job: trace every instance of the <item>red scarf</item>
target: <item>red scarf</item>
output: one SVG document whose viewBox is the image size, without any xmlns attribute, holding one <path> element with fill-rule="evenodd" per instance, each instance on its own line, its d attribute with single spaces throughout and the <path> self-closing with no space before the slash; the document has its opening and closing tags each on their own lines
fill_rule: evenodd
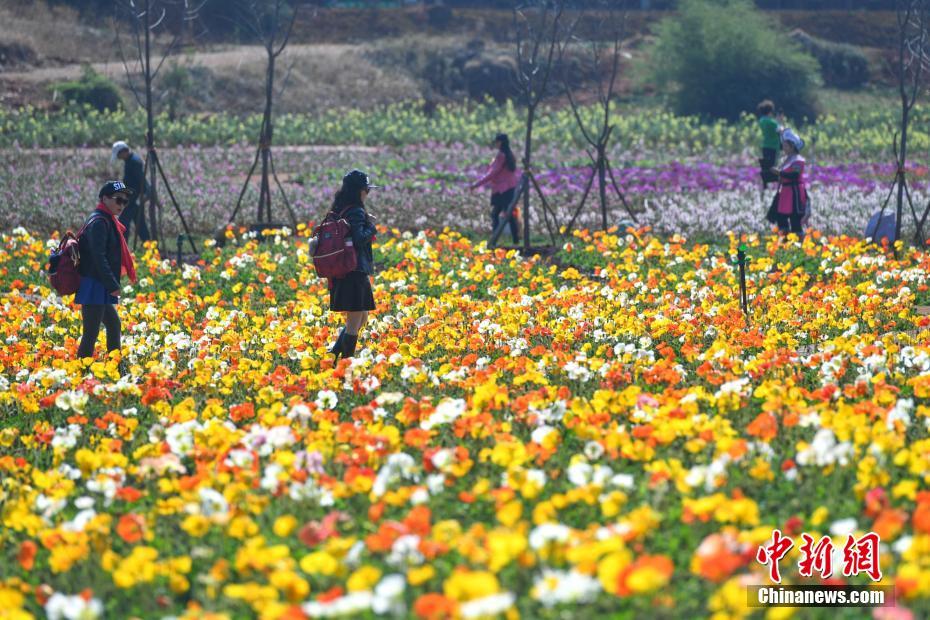
<svg viewBox="0 0 930 620">
<path fill-rule="evenodd" d="M 132 255 L 129 250 L 125 237 L 126 228 L 108 208 L 102 203 L 98 203 L 96 210 L 107 216 L 111 220 L 118 230 L 121 249 L 121 274 L 127 275 L 131 282 L 135 283 L 137 279 Z"/>
</svg>

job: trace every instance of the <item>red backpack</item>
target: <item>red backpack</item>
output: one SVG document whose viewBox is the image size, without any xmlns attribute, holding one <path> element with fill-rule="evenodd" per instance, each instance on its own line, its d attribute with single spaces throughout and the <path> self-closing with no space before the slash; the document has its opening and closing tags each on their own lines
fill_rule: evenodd
<svg viewBox="0 0 930 620">
<path fill-rule="evenodd" d="M 357 257 L 351 234 L 351 228 L 344 216 L 347 210 L 340 213 L 330 211 L 315 231 L 316 246 L 312 253 L 314 266 L 318 275 L 325 278 L 343 278 L 356 269 L 357 265 Z"/>
<path fill-rule="evenodd" d="M 62 296 L 75 294 L 79 289 L 81 277 L 78 268 L 80 261 L 79 240 L 87 225 L 93 220 L 93 215 L 76 235 L 69 230 L 64 235 L 57 248 L 50 253 L 48 272 L 51 284 L 58 294 Z"/>
</svg>

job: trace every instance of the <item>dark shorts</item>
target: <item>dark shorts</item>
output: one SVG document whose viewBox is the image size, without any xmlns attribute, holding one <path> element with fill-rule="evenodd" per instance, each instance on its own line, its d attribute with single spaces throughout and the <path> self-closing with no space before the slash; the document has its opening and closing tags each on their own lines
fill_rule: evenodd
<svg viewBox="0 0 930 620">
<path fill-rule="evenodd" d="M 333 279 L 330 294 L 330 311 L 346 311 L 350 312 L 369 311 L 376 309 L 370 280 L 368 275 L 362 272 L 355 271 L 348 274 L 345 278 Z"/>
</svg>

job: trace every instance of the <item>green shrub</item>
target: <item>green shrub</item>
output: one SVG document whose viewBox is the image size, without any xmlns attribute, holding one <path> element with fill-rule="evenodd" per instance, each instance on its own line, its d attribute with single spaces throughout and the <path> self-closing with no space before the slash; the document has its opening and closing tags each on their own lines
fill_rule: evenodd
<svg viewBox="0 0 930 620">
<path fill-rule="evenodd" d="M 123 104 L 119 89 L 111 80 L 93 70 L 91 66 L 85 65 L 81 79 L 57 83 L 49 88 L 66 102 L 83 106 L 88 106 L 99 111 L 109 110 L 114 111 L 120 109 Z"/>
<path fill-rule="evenodd" d="M 856 89 L 861 87 L 869 80 L 869 61 L 865 54 L 858 48 L 851 45 L 831 42 L 814 37 L 801 30 L 796 30 L 791 33 L 791 37 L 802 49 L 816 58 L 820 65 L 821 75 L 826 85 L 842 89 Z"/>
<path fill-rule="evenodd" d="M 682 0 L 678 14 L 661 21 L 657 28 L 657 39 L 651 50 L 652 76 L 662 85 L 671 86 L 679 113 L 734 120 L 743 112 L 752 111 L 761 99 L 772 99 L 790 118 L 815 118 L 817 111 L 815 90 L 819 82 L 817 61 L 794 45 L 773 20 L 754 8 L 749 0 Z"/>
</svg>

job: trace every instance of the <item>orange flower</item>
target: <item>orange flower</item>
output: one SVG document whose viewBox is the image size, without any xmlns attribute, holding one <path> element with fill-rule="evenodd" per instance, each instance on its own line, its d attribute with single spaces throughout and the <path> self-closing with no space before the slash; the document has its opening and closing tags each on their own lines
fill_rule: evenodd
<svg viewBox="0 0 930 620">
<path fill-rule="evenodd" d="M 230 416 L 231 420 L 237 423 L 247 419 L 251 419 L 255 415 L 254 406 L 252 403 L 243 403 L 245 404 L 234 405 L 230 407 Z"/>
<path fill-rule="evenodd" d="M 645 555 L 640 557 L 621 571 L 618 577 L 618 595 L 623 596 L 642 593 L 652 592 L 662 588 L 667 585 L 675 568 L 670 558 L 662 555 L 656 556 Z"/>
<path fill-rule="evenodd" d="M 454 617 L 457 605 L 456 601 L 439 593 L 428 593 L 421 596 L 415 601 L 413 610 L 417 616 L 426 620 L 443 620 Z"/>
<path fill-rule="evenodd" d="M 764 441 L 769 441 L 777 436 L 778 432 L 778 425 L 774 415 L 768 412 L 761 412 L 747 427 L 747 432 L 751 435 L 758 437 Z"/>
<path fill-rule="evenodd" d="M 21 543 L 17 558 L 20 565 L 24 570 L 29 571 L 33 568 L 34 562 L 38 547 L 34 541 L 30 540 L 26 540 Z"/>
<path fill-rule="evenodd" d="M 143 518 L 139 515 L 133 513 L 129 513 L 122 516 L 117 524 L 116 531 L 119 536 L 126 542 L 131 544 L 139 541 L 142 537 L 145 523 Z"/>
<path fill-rule="evenodd" d="M 926 502 L 920 502 L 917 507 L 912 517 L 914 530 L 926 534 L 930 534 L 930 503 Z"/>
<path fill-rule="evenodd" d="M 423 537 L 429 534 L 431 527 L 430 523 L 431 517 L 431 511 L 427 506 L 419 505 L 410 510 L 403 522 L 410 532 Z"/>
<path fill-rule="evenodd" d="M 742 550 L 738 542 L 733 535 L 728 532 L 710 534 L 699 545 L 692 559 L 691 566 L 692 572 L 715 583 L 723 582 L 738 569 L 748 563 L 747 553 Z"/>
<path fill-rule="evenodd" d="M 116 492 L 116 497 L 123 500 L 131 503 L 136 501 L 144 495 L 140 491 L 132 487 L 120 487 Z"/>
<path fill-rule="evenodd" d="M 882 540 L 892 540 L 896 538 L 907 521 L 908 516 L 906 512 L 897 509 L 887 508 L 880 513 L 873 524 L 872 530 L 879 535 Z"/>
</svg>

